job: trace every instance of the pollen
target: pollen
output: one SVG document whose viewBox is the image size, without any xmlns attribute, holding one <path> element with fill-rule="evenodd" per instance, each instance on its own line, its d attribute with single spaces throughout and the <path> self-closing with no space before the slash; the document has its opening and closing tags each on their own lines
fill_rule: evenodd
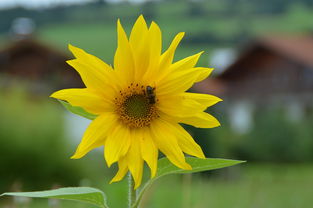
<svg viewBox="0 0 313 208">
<path fill-rule="evenodd" d="M 150 125 L 151 121 L 158 117 L 156 106 L 156 104 L 150 102 L 149 97 L 146 92 L 146 86 L 140 85 L 136 83 L 132 83 L 125 89 L 120 91 L 118 95 L 115 99 L 116 111 L 119 116 L 120 120 L 126 125 L 132 128 L 139 128 L 144 127 Z"/>
</svg>

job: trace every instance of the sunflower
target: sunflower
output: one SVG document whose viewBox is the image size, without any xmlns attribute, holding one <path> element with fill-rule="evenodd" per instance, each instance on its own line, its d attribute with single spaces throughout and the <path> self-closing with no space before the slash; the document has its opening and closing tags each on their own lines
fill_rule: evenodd
<svg viewBox="0 0 313 208">
<path fill-rule="evenodd" d="M 104 157 L 109 167 L 117 161 L 119 170 L 111 182 L 120 181 L 129 170 L 135 182 L 135 189 L 140 186 L 142 178 L 144 162 L 148 165 L 151 171 L 151 177 L 155 176 L 157 168 L 158 154 L 159 150 L 176 166 L 182 169 L 191 169 L 190 165 L 186 163 L 184 153 L 200 158 L 205 158 L 200 147 L 179 123 L 191 125 L 200 128 L 212 128 L 220 125 L 217 119 L 203 111 L 222 100 L 212 95 L 185 92 L 196 82 L 202 81 L 212 72 L 212 68 L 195 67 L 202 52 L 173 63 L 174 54 L 179 42 L 183 39 L 184 33 L 178 33 L 166 51 L 162 53 L 162 41 L 160 27 L 154 22 L 148 27 L 142 14 L 133 26 L 129 40 L 119 20 L 117 22 L 117 48 L 114 58 L 114 68 L 98 58 L 76 47 L 69 45 L 69 49 L 74 55 L 75 59 L 67 61 L 80 75 L 86 87 L 79 89 L 65 89 L 53 93 L 51 97 L 66 101 L 73 106 L 78 106 L 90 113 L 97 115 L 85 132 L 81 142 L 72 158 L 79 159 L 95 148 L 104 146 Z"/>
</svg>

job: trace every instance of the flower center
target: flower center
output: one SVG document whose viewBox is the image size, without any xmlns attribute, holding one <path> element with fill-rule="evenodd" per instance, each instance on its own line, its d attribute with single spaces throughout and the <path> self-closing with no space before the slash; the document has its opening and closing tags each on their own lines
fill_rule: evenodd
<svg viewBox="0 0 313 208">
<path fill-rule="evenodd" d="M 146 86 L 140 86 L 132 83 L 129 87 L 122 91 L 120 91 L 119 95 L 115 99 L 116 111 L 119 116 L 121 121 L 128 126 L 134 128 L 138 128 L 150 125 L 152 120 L 158 117 L 158 116 L 155 104 L 156 102 L 154 92 L 150 86 L 144 87 Z"/>
<path fill-rule="evenodd" d="M 124 102 L 125 112 L 125 113 L 131 117 L 138 118 L 142 117 L 146 117 L 148 115 L 150 108 L 149 103 L 147 99 L 144 95 L 138 94 L 134 94 L 129 97 L 128 96 Z"/>
</svg>

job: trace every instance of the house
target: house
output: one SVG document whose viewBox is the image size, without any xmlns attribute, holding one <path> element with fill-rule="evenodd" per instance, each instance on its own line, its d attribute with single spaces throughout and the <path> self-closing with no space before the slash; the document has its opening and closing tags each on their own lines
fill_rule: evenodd
<svg viewBox="0 0 313 208">
<path fill-rule="evenodd" d="M 271 99 L 277 96 L 294 96 L 301 97 L 304 101 L 312 101 L 313 91 L 313 37 L 308 36 L 276 37 L 271 36 L 258 39 L 252 42 L 245 47 L 241 55 L 227 68 L 220 74 L 213 79 L 213 89 L 217 85 L 219 85 L 217 93 L 230 99 L 237 99 L 246 98 L 258 100 L 266 98 Z M 203 92 L 207 91 L 204 86 L 210 82 L 208 79 L 207 83 L 201 83 L 195 86 L 195 90 Z"/>
<path fill-rule="evenodd" d="M 58 89 L 74 87 L 81 87 L 84 85 L 76 71 L 66 64 L 66 60 L 70 60 L 70 57 L 63 53 L 51 47 L 33 39 L 20 39 L 22 40 L 12 41 L 7 47 L 0 50 L 0 87 L 6 87 L 10 86 L 11 81 L 16 80 L 27 81 L 32 91 L 41 94 L 41 93 L 48 94 Z"/>
<path fill-rule="evenodd" d="M 294 118 L 300 117 L 305 114 L 305 111 L 312 108 L 313 100 L 313 37 L 309 36 L 268 36 L 253 41 L 246 45 L 239 57 L 220 74 L 195 85 L 193 89 L 200 92 L 214 94 L 222 97 L 225 101 L 225 105 L 231 114 L 230 119 L 234 118 L 233 124 L 237 125 L 244 122 L 246 126 L 252 119 L 250 115 L 256 107 L 272 106 L 276 104 L 286 107 L 289 114 Z"/>
</svg>

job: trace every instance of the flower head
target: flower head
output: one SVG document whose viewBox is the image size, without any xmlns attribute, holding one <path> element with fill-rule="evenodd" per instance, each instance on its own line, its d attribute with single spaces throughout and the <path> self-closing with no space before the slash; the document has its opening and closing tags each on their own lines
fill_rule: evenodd
<svg viewBox="0 0 313 208">
<path fill-rule="evenodd" d="M 119 170 L 111 182 L 120 181 L 129 170 L 135 181 L 135 188 L 139 187 L 141 183 L 144 161 L 151 168 L 151 177 L 155 176 L 157 168 L 158 153 L 159 149 L 175 166 L 184 169 L 191 169 L 190 165 L 186 163 L 184 153 L 200 158 L 205 157 L 200 147 L 179 123 L 189 124 L 199 128 L 212 128 L 220 125 L 218 121 L 211 115 L 205 112 L 206 108 L 222 100 L 212 95 L 185 92 L 194 84 L 206 78 L 211 72 L 212 68 L 195 67 L 201 53 L 190 56 L 177 62 L 173 62 L 174 53 L 179 43 L 183 37 L 184 33 L 177 34 L 167 50 L 162 54 L 161 31 L 157 24 L 152 22 L 149 28 L 141 15 L 133 26 L 129 40 L 119 20 L 117 23 L 118 45 L 114 58 L 114 68 L 104 62 L 98 58 L 76 47 L 69 45 L 69 49 L 76 58 L 66 62 L 76 69 L 87 87 L 82 89 L 65 89 L 53 93 L 51 97 L 67 101 L 73 106 L 80 106 L 88 112 L 97 115 L 85 132 L 81 142 L 72 158 L 77 159 L 83 157 L 91 150 L 100 146 L 104 146 L 104 156 L 109 168 L 113 163 L 118 162 Z"/>
</svg>

